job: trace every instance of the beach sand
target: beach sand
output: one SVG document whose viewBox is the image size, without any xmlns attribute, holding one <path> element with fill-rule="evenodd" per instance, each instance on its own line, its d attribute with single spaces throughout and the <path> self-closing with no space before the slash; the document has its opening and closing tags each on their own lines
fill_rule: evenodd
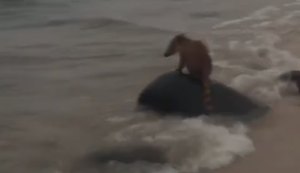
<svg viewBox="0 0 300 173">
<path fill-rule="evenodd" d="M 299 162 L 300 158 L 300 152 L 299 148 L 300 144 L 300 138 L 298 138 L 300 129 L 299 123 L 300 119 L 300 107 L 296 105 L 290 105 L 290 103 L 282 101 L 274 106 L 272 111 L 262 119 L 258 121 L 251 125 L 252 130 L 250 135 L 253 139 L 256 151 L 226 167 L 214 172 L 219 173 L 271 173 L 294 172 L 300 172 L 300 166 Z"/>
</svg>

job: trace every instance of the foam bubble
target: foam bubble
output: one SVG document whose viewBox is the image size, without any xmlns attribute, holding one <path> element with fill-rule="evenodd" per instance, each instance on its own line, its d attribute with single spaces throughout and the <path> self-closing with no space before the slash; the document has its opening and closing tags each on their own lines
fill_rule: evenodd
<svg viewBox="0 0 300 173">
<path fill-rule="evenodd" d="M 195 118 L 183 120 L 171 118 L 173 119 L 160 120 L 153 122 L 146 122 L 131 126 L 113 135 L 110 140 L 114 140 L 120 142 L 149 143 L 147 144 L 158 146 L 165 149 L 167 159 L 170 166 L 178 171 L 189 172 L 196 172 L 202 169 L 216 169 L 231 163 L 236 157 L 245 155 L 253 151 L 254 147 L 252 141 L 247 136 L 247 128 L 242 123 L 237 123 L 229 127 L 227 127 L 206 122 L 203 118 Z M 122 137 L 122 141 L 118 140 Z"/>
<path fill-rule="evenodd" d="M 287 3 L 283 5 L 286 7 L 295 6 L 296 5 L 300 5 L 300 1 L 298 0 L 296 1 L 291 3 Z"/>
<path fill-rule="evenodd" d="M 232 39 L 228 41 L 228 46 L 234 55 L 235 52 L 239 53 L 239 58 L 237 59 L 227 59 L 227 62 L 219 63 L 220 62 L 214 63 L 221 67 L 225 67 L 228 69 L 232 69 L 240 71 L 240 74 L 236 75 L 232 79 L 229 83 L 230 86 L 235 88 L 251 97 L 268 104 L 272 103 L 279 100 L 282 96 L 281 90 L 282 86 L 280 87 L 277 79 L 279 75 L 287 71 L 295 69 L 300 69 L 300 62 L 299 58 L 294 55 L 290 52 L 286 50 L 281 49 L 276 46 L 282 41 L 280 35 L 274 32 L 266 31 L 253 31 L 253 38 L 246 40 L 239 39 L 237 38 L 233 40 Z M 244 55 L 240 58 L 240 54 Z M 239 61 L 238 65 L 235 61 Z"/>
<path fill-rule="evenodd" d="M 212 28 L 218 29 L 219 28 L 227 27 L 227 26 L 239 24 L 247 21 L 256 20 L 265 20 L 271 18 L 269 17 L 275 13 L 277 13 L 281 10 L 277 7 L 273 6 L 268 6 L 266 7 L 256 11 L 250 15 L 242 18 L 226 21 L 216 25 Z"/>
</svg>

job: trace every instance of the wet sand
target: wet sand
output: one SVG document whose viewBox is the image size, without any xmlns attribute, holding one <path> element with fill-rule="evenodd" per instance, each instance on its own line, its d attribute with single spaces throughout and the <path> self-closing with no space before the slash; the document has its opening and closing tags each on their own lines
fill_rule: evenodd
<svg viewBox="0 0 300 173">
<path fill-rule="evenodd" d="M 252 125 L 251 130 L 251 136 L 254 142 L 256 149 L 256 151 L 242 159 L 238 160 L 232 164 L 222 169 L 215 171 L 217 173 L 271 173 L 294 172 L 300 172 L 300 166 L 299 162 L 300 158 L 300 152 L 299 148 L 300 144 L 300 139 L 298 138 L 300 129 L 299 123 L 300 121 L 300 107 L 283 101 L 275 105 L 272 111 L 263 119 L 258 121 Z"/>
</svg>

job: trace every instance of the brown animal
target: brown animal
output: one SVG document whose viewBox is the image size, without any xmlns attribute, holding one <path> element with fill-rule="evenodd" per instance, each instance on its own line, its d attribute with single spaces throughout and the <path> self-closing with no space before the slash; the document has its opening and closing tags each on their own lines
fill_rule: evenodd
<svg viewBox="0 0 300 173">
<path fill-rule="evenodd" d="M 164 54 L 165 58 L 175 54 L 178 52 L 180 58 L 178 66 L 176 70 L 182 73 L 183 68 L 186 67 L 191 75 L 199 80 L 203 83 L 204 93 L 203 100 L 207 113 L 209 113 L 213 110 L 213 106 L 211 102 L 211 93 L 210 89 L 211 83 L 210 76 L 212 72 L 212 60 L 209 54 L 208 48 L 204 45 L 202 41 L 198 40 L 193 40 L 188 38 L 183 34 L 179 34 L 174 37 L 170 42 L 168 48 Z"/>
</svg>

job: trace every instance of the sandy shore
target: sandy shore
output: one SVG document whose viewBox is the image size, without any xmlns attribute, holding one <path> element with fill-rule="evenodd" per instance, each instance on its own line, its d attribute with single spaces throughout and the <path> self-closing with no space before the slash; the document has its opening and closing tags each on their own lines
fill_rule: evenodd
<svg viewBox="0 0 300 173">
<path fill-rule="evenodd" d="M 255 152 L 245 157 L 226 167 L 214 172 L 219 173 L 280 173 L 284 172 L 293 173 L 300 172 L 300 166 L 299 162 L 300 158 L 300 149 L 299 151 L 300 141 L 299 134 L 300 128 L 299 124 L 300 120 L 300 108 L 296 105 L 291 105 L 286 102 L 281 102 L 274 106 L 274 109 L 262 120 L 253 124 L 251 128 L 252 130 L 250 135 L 253 139 L 255 144 L 256 150 Z"/>
</svg>

